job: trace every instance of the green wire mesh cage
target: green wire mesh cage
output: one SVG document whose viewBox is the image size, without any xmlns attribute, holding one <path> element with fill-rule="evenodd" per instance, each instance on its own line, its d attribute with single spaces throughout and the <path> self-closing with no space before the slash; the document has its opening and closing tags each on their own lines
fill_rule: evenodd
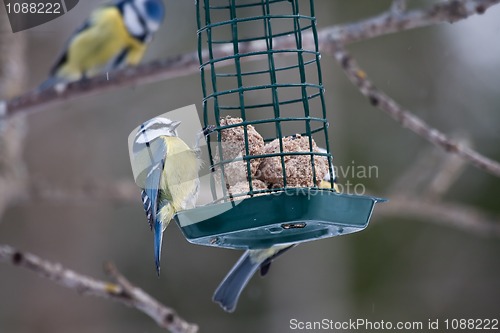
<svg viewBox="0 0 500 333">
<path fill-rule="evenodd" d="M 261 248 L 279 244 L 300 242 L 349 233 L 364 229 L 367 225 L 375 204 L 379 199 L 373 197 L 345 195 L 336 192 L 333 162 L 329 144 L 327 116 L 322 78 L 314 4 L 314 0 L 196 0 L 198 28 L 198 45 L 203 95 L 204 126 L 215 124 L 215 130 L 208 138 L 208 152 L 213 173 L 211 179 L 213 204 L 178 213 L 176 220 L 188 241 L 199 244 L 231 248 Z M 305 38 L 313 38 L 314 46 L 310 49 L 303 47 Z"/>
</svg>

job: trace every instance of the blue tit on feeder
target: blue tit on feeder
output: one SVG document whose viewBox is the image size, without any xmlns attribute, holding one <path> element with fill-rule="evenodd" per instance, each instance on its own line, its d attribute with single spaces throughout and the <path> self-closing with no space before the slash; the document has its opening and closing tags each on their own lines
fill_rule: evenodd
<svg viewBox="0 0 500 333">
<path fill-rule="evenodd" d="M 271 264 L 273 260 L 288 250 L 295 246 L 295 244 L 287 244 L 260 250 L 247 250 L 229 272 L 216 290 L 213 297 L 213 301 L 219 304 L 226 312 L 232 312 L 235 310 L 240 294 L 256 271 L 260 269 L 261 276 L 265 276 L 268 272 Z"/>
<path fill-rule="evenodd" d="M 141 125 L 135 136 L 133 159 L 133 168 L 144 170 L 142 177 L 138 182 L 143 187 L 142 194 L 142 200 L 150 227 L 154 233 L 154 249 L 156 270 L 159 276 L 160 270 L 160 259 L 163 233 L 175 214 L 179 211 L 194 208 L 199 192 L 199 184 L 198 173 L 202 163 L 199 157 L 199 142 L 204 133 L 199 134 L 196 147 L 192 149 L 182 140 L 178 137 L 176 129 L 180 125 L 180 121 L 173 121 L 169 119 L 157 117 Z"/>
<path fill-rule="evenodd" d="M 165 9 L 162 0 L 120 0 L 102 6 L 93 11 L 89 18 L 69 39 L 64 50 L 50 72 L 50 78 L 40 85 L 42 89 L 47 88 L 57 83 L 78 80 L 85 77 L 91 77 L 104 72 L 118 68 L 125 65 L 136 65 L 140 62 L 153 35 L 157 31 L 165 16 Z"/>
<path fill-rule="evenodd" d="M 334 192 L 340 193 L 340 189 L 338 183 L 338 179 L 335 172 L 335 168 L 331 168 L 331 175 L 330 172 L 327 172 L 324 177 L 320 182 L 318 186 L 319 188 L 328 189 L 332 189 L 332 188 L 336 191 Z M 326 149 L 319 147 L 318 146 L 318 151 L 322 153 L 326 153 L 327 151 Z M 330 180 L 333 179 L 333 181 Z M 333 187 L 332 185 L 333 182 Z"/>
<path fill-rule="evenodd" d="M 321 180 L 321 181 L 318 187 L 324 189 L 332 189 L 332 188 L 336 191 L 334 192 L 340 193 L 340 191 L 339 187 L 337 183 L 337 179 L 335 178 L 333 182 L 333 188 L 332 186 L 332 182 L 329 180 Z"/>
</svg>

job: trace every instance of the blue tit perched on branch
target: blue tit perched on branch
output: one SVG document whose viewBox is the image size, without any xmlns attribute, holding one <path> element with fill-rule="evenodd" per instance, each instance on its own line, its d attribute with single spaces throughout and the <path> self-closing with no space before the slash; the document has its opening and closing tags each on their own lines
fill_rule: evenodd
<svg viewBox="0 0 500 333">
<path fill-rule="evenodd" d="M 213 301 L 219 304 L 226 312 L 232 312 L 235 310 L 240 294 L 256 271 L 260 269 L 261 276 L 265 276 L 268 272 L 272 261 L 285 252 L 295 246 L 295 244 L 290 244 L 286 245 L 282 245 L 260 250 L 247 250 L 229 272 L 216 290 L 213 296 Z"/>
<path fill-rule="evenodd" d="M 144 187 L 142 193 L 142 200 L 149 224 L 154 234 L 154 249 L 156 270 L 159 276 L 160 270 L 160 261 L 163 233 L 173 217 L 179 211 L 194 208 L 197 200 L 199 189 L 198 173 L 202 163 L 199 157 L 199 143 L 204 134 L 199 135 L 195 148 L 191 149 L 183 140 L 178 137 L 176 129 L 180 125 L 180 121 L 173 121 L 169 119 L 157 117 L 141 125 L 136 135 L 134 144 L 141 148 L 134 152 L 135 158 L 133 163 L 140 164 L 145 174 L 141 182 Z"/>
<path fill-rule="evenodd" d="M 50 78 L 41 85 L 43 89 L 56 83 L 77 80 L 87 77 L 91 77 L 103 72 L 115 69 L 124 65 L 137 65 L 142 58 L 147 48 L 147 44 L 152 38 L 153 33 L 157 31 L 165 16 L 165 9 L 162 0 L 120 0 L 104 5 L 94 10 L 87 21 L 69 39 L 64 50 L 50 72 Z"/>
</svg>

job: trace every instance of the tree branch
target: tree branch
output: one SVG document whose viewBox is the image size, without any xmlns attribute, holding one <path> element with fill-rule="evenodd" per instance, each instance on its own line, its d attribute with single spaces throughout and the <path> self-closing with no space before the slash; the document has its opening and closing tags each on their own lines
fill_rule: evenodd
<svg viewBox="0 0 500 333">
<path fill-rule="evenodd" d="M 190 75 L 199 71 L 198 52 L 192 52 L 167 59 L 156 61 L 138 66 L 111 72 L 101 76 L 86 80 L 58 86 L 44 91 L 33 91 L 14 99 L 7 101 L 0 101 L 0 118 L 38 111 L 78 98 L 115 89 L 155 82 Z M 427 9 L 422 9 L 404 12 L 404 1 L 397 0 L 390 10 L 382 14 L 359 22 L 335 26 L 319 31 L 319 42 L 321 48 L 324 44 L 339 43 L 346 44 L 377 37 L 383 35 L 445 22 L 455 22 L 466 18 L 477 13 L 482 14 L 490 7 L 500 2 L 500 0 L 454 0 L 437 4 Z M 264 40 L 245 43 L 241 43 L 239 48 L 241 53 L 255 52 L 266 50 L 266 44 Z M 273 48 L 277 50 L 296 46 L 294 35 L 275 39 Z M 213 51 L 214 57 L 219 58 L 233 55 L 233 44 L 214 46 Z M 306 34 L 303 38 L 303 48 L 314 48 L 314 40 L 311 34 Z M 258 57 L 242 57 L 241 61 L 258 60 Z M 208 61 L 208 50 L 202 52 L 204 61 Z M 229 63 L 220 62 L 218 66 L 223 66 Z"/>
<path fill-rule="evenodd" d="M 500 237 L 500 216 L 494 217 L 484 213 L 472 207 L 468 207 L 461 204 L 457 204 L 422 200 L 402 197 L 400 198 L 391 198 L 390 202 L 386 204 L 378 206 L 374 217 L 378 220 L 389 217 L 399 217 L 403 216 L 409 219 L 417 219 L 423 221 L 430 222 L 450 227 L 454 227 L 486 237 Z"/>
<path fill-rule="evenodd" d="M 422 198 L 429 201 L 439 201 L 450 189 L 462 175 L 467 164 L 465 160 L 456 155 L 444 153 L 442 150 L 435 146 L 431 146 L 416 155 L 410 166 L 398 177 L 393 180 L 392 184 L 388 187 L 387 194 L 388 197 L 402 197 L 415 199 Z M 468 141 L 460 138 L 460 142 L 466 143 Z"/>
<path fill-rule="evenodd" d="M 361 93 L 369 99 L 372 105 L 384 111 L 404 127 L 408 129 L 449 153 L 456 154 L 469 162 L 476 167 L 500 178 L 500 163 L 490 159 L 471 149 L 450 139 L 443 133 L 427 124 L 421 119 L 409 111 L 405 109 L 382 91 L 375 87 L 366 74 L 359 66 L 352 56 L 339 44 L 331 44 L 330 50 L 352 83 L 358 87 Z"/>
<path fill-rule="evenodd" d="M 112 300 L 119 302 L 142 312 L 154 319 L 160 327 L 167 329 L 173 333 L 193 333 L 198 331 L 198 326 L 187 322 L 178 316 L 174 310 L 163 305 L 139 288 L 134 286 L 120 274 L 116 268 L 110 264 L 106 264 L 106 270 L 117 282 L 116 284 L 107 282 L 100 281 L 65 268 L 62 265 L 44 260 L 30 253 L 24 253 L 6 245 L 0 245 L 0 262 L 10 263 L 15 266 L 22 267 L 32 271 L 39 275 L 67 288 L 72 289 L 83 295 L 90 295 Z"/>
<path fill-rule="evenodd" d="M 421 9 L 404 12 L 405 8 L 405 1 L 395 0 L 390 10 L 377 16 L 368 19 L 353 23 L 337 26 L 323 30 L 319 33 L 321 42 L 334 42 L 345 44 L 361 41 L 389 34 L 433 25 L 446 22 L 453 23 L 467 18 L 475 14 L 484 14 L 488 8 L 500 3 L 500 0 L 452 0 L 439 3 L 427 9 Z"/>
</svg>

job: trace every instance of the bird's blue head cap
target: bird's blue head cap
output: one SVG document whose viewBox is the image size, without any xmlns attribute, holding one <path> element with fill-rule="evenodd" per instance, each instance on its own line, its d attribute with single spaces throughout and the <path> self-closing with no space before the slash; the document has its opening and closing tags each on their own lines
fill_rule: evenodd
<svg viewBox="0 0 500 333">
<path fill-rule="evenodd" d="M 147 27 L 150 33 L 158 30 L 160 25 L 164 19 L 165 15 L 165 8 L 163 0 L 123 0 L 124 4 L 130 3 L 140 16 Z"/>
<path fill-rule="evenodd" d="M 165 14 L 165 8 L 163 3 L 162 0 L 147 0 L 144 2 L 144 6 L 147 17 L 154 21 L 160 23 L 163 21 Z"/>
<path fill-rule="evenodd" d="M 178 136 L 176 128 L 180 125 L 181 121 L 174 121 L 167 118 L 160 117 L 156 117 L 142 124 L 138 130 L 136 134 L 135 142 L 139 144 L 144 144 L 149 143 L 161 136 Z"/>
</svg>

